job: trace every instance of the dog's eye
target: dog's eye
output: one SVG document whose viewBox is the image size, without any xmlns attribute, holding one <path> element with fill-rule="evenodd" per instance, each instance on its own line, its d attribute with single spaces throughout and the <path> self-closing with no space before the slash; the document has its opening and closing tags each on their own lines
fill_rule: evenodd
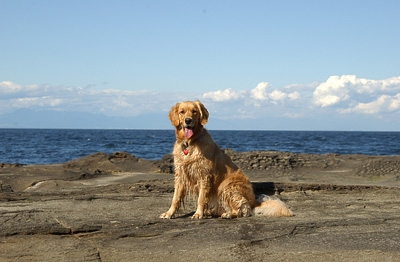
<svg viewBox="0 0 400 262">
<path fill-rule="evenodd" d="M 195 114 L 198 112 L 195 110 L 192 111 L 194 115 Z"/>
<path fill-rule="evenodd" d="M 179 112 L 181 113 L 179 114 L 184 114 L 184 110 L 183 110 Z"/>
</svg>

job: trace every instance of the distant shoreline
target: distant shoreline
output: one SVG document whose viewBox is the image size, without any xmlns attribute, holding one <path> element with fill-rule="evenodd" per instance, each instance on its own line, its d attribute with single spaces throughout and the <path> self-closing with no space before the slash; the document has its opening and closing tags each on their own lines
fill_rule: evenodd
<svg viewBox="0 0 400 262">
<path fill-rule="evenodd" d="M 120 131 L 174 131 L 173 127 L 169 128 L 76 128 L 72 127 L 70 128 L 64 127 L 66 128 L 34 127 L 0 127 L 0 130 L 59 130 L 87 130 Z M 206 129 L 209 131 L 215 131 L 246 132 L 250 131 L 259 132 L 346 132 L 369 133 L 400 133 L 400 131 L 386 130 L 377 130 L 379 131 L 371 130 L 306 130 L 308 129 L 302 130 L 289 130 L 281 129 L 283 130 L 278 129 L 274 130 L 264 129 L 263 130 L 259 129 Z"/>
</svg>

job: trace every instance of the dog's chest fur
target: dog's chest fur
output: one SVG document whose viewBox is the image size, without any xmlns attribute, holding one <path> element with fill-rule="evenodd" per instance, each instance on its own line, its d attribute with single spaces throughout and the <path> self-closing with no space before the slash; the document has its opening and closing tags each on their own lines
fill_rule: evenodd
<svg viewBox="0 0 400 262">
<path fill-rule="evenodd" d="M 210 168 L 210 161 L 203 155 L 199 144 L 189 145 L 182 143 L 176 142 L 174 149 L 174 158 L 175 172 L 179 175 L 183 176 L 189 180 L 193 180 L 204 179 L 208 175 L 209 177 L 211 171 Z M 187 154 L 184 153 L 184 150 L 187 150 Z"/>
</svg>

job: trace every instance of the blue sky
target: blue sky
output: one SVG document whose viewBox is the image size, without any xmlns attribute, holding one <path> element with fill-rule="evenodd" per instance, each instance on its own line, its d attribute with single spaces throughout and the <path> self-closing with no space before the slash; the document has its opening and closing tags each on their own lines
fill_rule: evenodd
<svg viewBox="0 0 400 262">
<path fill-rule="evenodd" d="M 362 130 L 400 131 L 400 30 L 400 1 L 141 1 L 58 1 L 0 0 L 0 127 L 32 127 L 32 118 L 38 118 L 38 127 L 103 128 L 170 128 L 168 121 L 160 121 L 159 127 L 153 121 L 165 117 L 170 107 L 178 101 L 200 99 L 210 111 L 209 129 Z M 39 121 L 44 115 L 49 116 L 49 111 L 54 118 L 69 115 L 95 115 L 100 123 L 68 120 L 60 127 L 50 117 L 47 122 Z M 29 121 L 24 121 L 22 112 L 30 111 Z M 20 120 L 11 120 L 17 114 Z M 113 119 L 121 119 L 117 125 Z M 136 124 L 139 117 L 142 124 Z"/>
</svg>

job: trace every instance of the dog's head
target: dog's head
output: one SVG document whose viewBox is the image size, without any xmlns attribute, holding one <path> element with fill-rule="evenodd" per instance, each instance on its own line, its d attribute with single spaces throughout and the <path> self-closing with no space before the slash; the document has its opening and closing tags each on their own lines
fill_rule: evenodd
<svg viewBox="0 0 400 262">
<path fill-rule="evenodd" d="M 209 114 L 207 110 L 204 106 L 200 101 L 187 101 L 185 102 L 181 102 L 172 107 L 170 111 L 168 116 L 173 126 L 175 126 L 177 131 L 180 131 L 186 139 L 190 139 L 195 135 L 202 130 L 202 128 L 207 122 Z"/>
</svg>

